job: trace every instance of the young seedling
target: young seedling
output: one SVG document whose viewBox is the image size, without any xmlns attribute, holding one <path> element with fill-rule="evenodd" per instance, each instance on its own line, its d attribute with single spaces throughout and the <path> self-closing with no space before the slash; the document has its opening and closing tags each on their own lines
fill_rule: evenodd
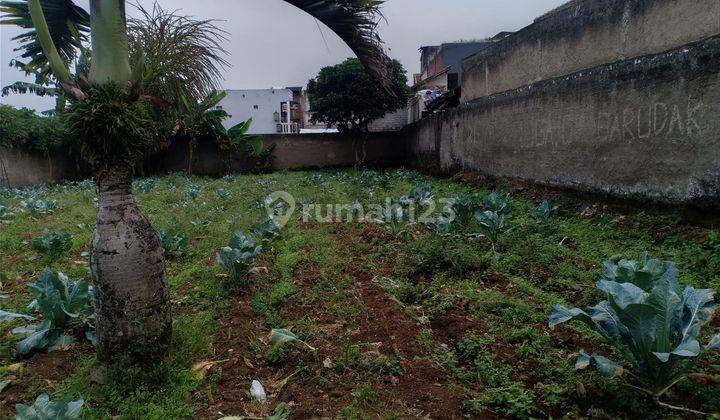
<svg viewBox="0 0 720 420">
<path fill-rule="evenodd" d="M 298 342 L 302 344 L 312 351 L 314 352 L 318 350 L 304 341 L 298 338 L 298 336 L 288 329 L 272 329 L 269 335 L 271 341 L 273 345 L 280 343 L 281 344 L 286 344 L 296 342 Z"/>
</svg>

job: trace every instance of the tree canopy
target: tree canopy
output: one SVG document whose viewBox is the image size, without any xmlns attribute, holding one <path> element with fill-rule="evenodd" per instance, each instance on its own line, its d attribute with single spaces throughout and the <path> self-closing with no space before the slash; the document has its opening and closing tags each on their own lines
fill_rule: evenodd
<svg viewBox="0 0 720 420">
<path fill-rule="evenodd" d="M 406 71 L 398 60 L 392 60 L 389 64 L 389 76 L 390 84 L 386 90 L 372 78 L 358 58 L 351 58 L 340 64 L 322 69 L 317 77 L 309 81 L 308 88 L 313 123 L 321 122 L 345 132 L 360 132 L 367 131 L 369 124 L 391 112 L 397 111 L 406 105 L 409 93 Z"/>
</svg>

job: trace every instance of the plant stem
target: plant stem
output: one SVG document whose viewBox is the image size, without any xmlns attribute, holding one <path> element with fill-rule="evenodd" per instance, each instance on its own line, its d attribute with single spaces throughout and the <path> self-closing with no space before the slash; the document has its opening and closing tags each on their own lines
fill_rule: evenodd
<svg viewBox="0 0 720 420">
<path fill-rule="evenodd" d="M 655 396 L 654 401 L 660 406 L 668 409 L 690 413 L 702 416 L 710 416 L 708 415 L 710 414 L 699 411 L 683 407 L 673 405 L 665 403 L 661 401 L 660 400 L 659 396 Z"/>
<path fill-rule="evenodd" d="M 62 84 L 72 84 L 72 79 L 70 73 L 60 56 L 55 45 L 50 33 L 44 13 L 39 0 L 28 0 L 28 9 L 34 26 L 36 30 L 38 39 L 42 47 L 44 53 L 49 63 L 53 73 Z"/>
</svg>

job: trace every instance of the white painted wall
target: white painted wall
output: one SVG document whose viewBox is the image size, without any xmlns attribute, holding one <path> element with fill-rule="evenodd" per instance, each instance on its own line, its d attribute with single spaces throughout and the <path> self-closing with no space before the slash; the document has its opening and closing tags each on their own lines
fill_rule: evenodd
<svg viewBox="0 0 720 420">
<path fill-rule="evenodd" d="M 292 92 L 287 89 L 259 89 L 257 90 L 227 90 L 227 96 L 219 105 L 231 116 L 223 124 L 227 129 L 252 117 L 253 123 L 250 128 L 249 134 L 277 134 L 277 123 L 274 119 L 274 112 L 281 113 L 281 103 L 293 100 Z"/>
</svg>

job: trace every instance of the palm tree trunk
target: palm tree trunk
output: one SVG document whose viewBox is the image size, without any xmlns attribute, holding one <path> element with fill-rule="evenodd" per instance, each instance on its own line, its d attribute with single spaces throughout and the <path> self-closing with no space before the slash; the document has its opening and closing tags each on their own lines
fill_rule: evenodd
<svg viewBox="0 0 720 420">
<path fill-rule="evenodd" d="M 121 354 L 129 353 L 142 360 L 153 360 L 164 355 L 169 347 L 171 336 L 171 318 L 169 290 L 165 269 L 163 252 L 158 236 L 149 222 L 140 211 L 132 194 L 132 179 L 130 166 L 118 165 L 104 171 L 98 177 L 99 195 L 99 213 L 94 236 L 90 264 L 96 297 L 96 324 L 99 358 L 104 361 L 109 361 Z"/>
</svg>

